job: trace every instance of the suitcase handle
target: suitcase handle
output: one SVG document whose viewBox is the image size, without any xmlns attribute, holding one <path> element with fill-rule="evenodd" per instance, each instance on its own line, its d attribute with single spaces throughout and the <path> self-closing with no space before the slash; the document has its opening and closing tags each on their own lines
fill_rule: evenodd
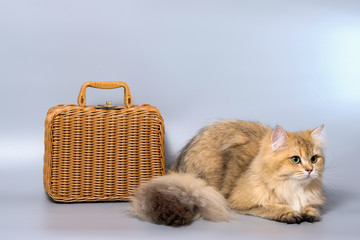
<svg viewBox="0 0 360 240">
<path fill-rule="evenodd" d="M 104 89 L 111 89 L 123 87 L 124 89 L 124 101 L 126 108 L 130 108 L 132 106 L 133 102 L 131 95 L 130 90 L 128 86 L 125 82 L 117 81 L 113 82 L 87 82 L 82 85 L 78 98 L 78 105 L 85 107 L 86 101 L 86 88 L 89 87 Z"/>
</svg>

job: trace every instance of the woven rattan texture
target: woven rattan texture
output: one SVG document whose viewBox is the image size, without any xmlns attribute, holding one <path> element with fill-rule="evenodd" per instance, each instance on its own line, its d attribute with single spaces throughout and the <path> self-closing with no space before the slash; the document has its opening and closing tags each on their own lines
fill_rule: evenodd
<svg viewBox="0 0 360 240">
<path fill-rule="evenodd" d="M 68 202 L 91 201 L 120 201 L 129 200 L 133 192 L 141 182 L 145 182 L 151 178 L 165 174 L 164 153 L 164 129 L 163 120 L 157 108 L 150 105 L 140 105 L 118 110 L 109 110 L 97 109 L 93 106 L 83 107 L 76 105 L 59 105 L 50 109 L 47 116 L 45 126 L 44 186 L 47 192 L 55 201 Z"/>
</svg>

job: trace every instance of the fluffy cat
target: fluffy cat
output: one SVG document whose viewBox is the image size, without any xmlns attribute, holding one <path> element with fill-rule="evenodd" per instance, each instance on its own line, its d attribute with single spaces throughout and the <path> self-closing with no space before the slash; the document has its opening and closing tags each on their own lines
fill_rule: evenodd
<svg viewBox="0 0 360 240">
<path fill-rule="evenodd" d="M 170 173 L 164 176 L 156 178 L 146 183 L 141 184 L 135 193 L 132 202 L 131 210 L 133 214 L 141 219 L 155 223 L 174 226 L 180 226 L 189 224 L 193 221 L 200 218 L 213 221 L 222 221 L 230 219 L 233 211 L 238 213 L 252 215 L 287 223 L 299 223 L 303 221 L 313 222 L 320 221 L 321 208 L 325 200 L 322 187 L 322 175 L 324 167 L 324 156 L 323 152 L 324 142 L 323 125 L 313 130 L 309 130 L 292 133 L 287 132 L 278 126 L 273 130 L 262 124 L 252 122 L 229 120 L 213 124 L 205 128 L 184 147 L 176 161 L 172 165 Z"/>
</svg>

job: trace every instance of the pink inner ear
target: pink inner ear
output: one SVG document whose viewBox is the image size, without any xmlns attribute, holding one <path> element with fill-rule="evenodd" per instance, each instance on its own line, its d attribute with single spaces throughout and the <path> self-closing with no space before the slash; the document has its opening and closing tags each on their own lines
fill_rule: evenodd
<svg viewBox="0 0 360 240">
<path fill-rule="evenodd" d="M 288 138 L 287 134 L 285 130 L 278 126 L 273 130 L 273 132 L 271 136 L 271 145 L 273 150 L 276 150 L 282 147 L 286 144 Z"/>
<path fill-rule="evenodd" d="M 314 130 L 312 131 L 311 136 L 317 138 L 322 136 L 323 134 L 324 125 L 322 125 L 320 126 Z"/>
<path fill-rule="evenodd" d="M 322 125 L 320 126 L 314 130 L 312 131 L 311 135 L 312 139 L 316 141 L 321 147 L 325 147 L 326 145 L 326 138 L 325 134 L 326 136 L 324 129 L 324 125 Z"/>
</svg>

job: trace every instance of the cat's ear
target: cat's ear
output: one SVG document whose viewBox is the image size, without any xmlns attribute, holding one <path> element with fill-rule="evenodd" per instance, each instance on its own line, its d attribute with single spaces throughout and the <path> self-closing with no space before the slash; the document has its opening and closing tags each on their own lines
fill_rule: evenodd
<svg viewBox="0 0 360 240">
<path fill-rule="evenodd" d="M 311 132 L 311 138 L 318 144 L 322 147 L 325 147 L 326 143 L 326 136 L 324 128 L 324 125 L 322 125 L 318 127 Z"/>
<path fill-rule="evenodd" d="M 288 136 L 285 130 L 279 126 L 277 126 L 273 131 L 271 137 L 271 146 L 274 151 L 275 151 L 283 147 L 287 144 L 288 138 Z"/>
</svg>

